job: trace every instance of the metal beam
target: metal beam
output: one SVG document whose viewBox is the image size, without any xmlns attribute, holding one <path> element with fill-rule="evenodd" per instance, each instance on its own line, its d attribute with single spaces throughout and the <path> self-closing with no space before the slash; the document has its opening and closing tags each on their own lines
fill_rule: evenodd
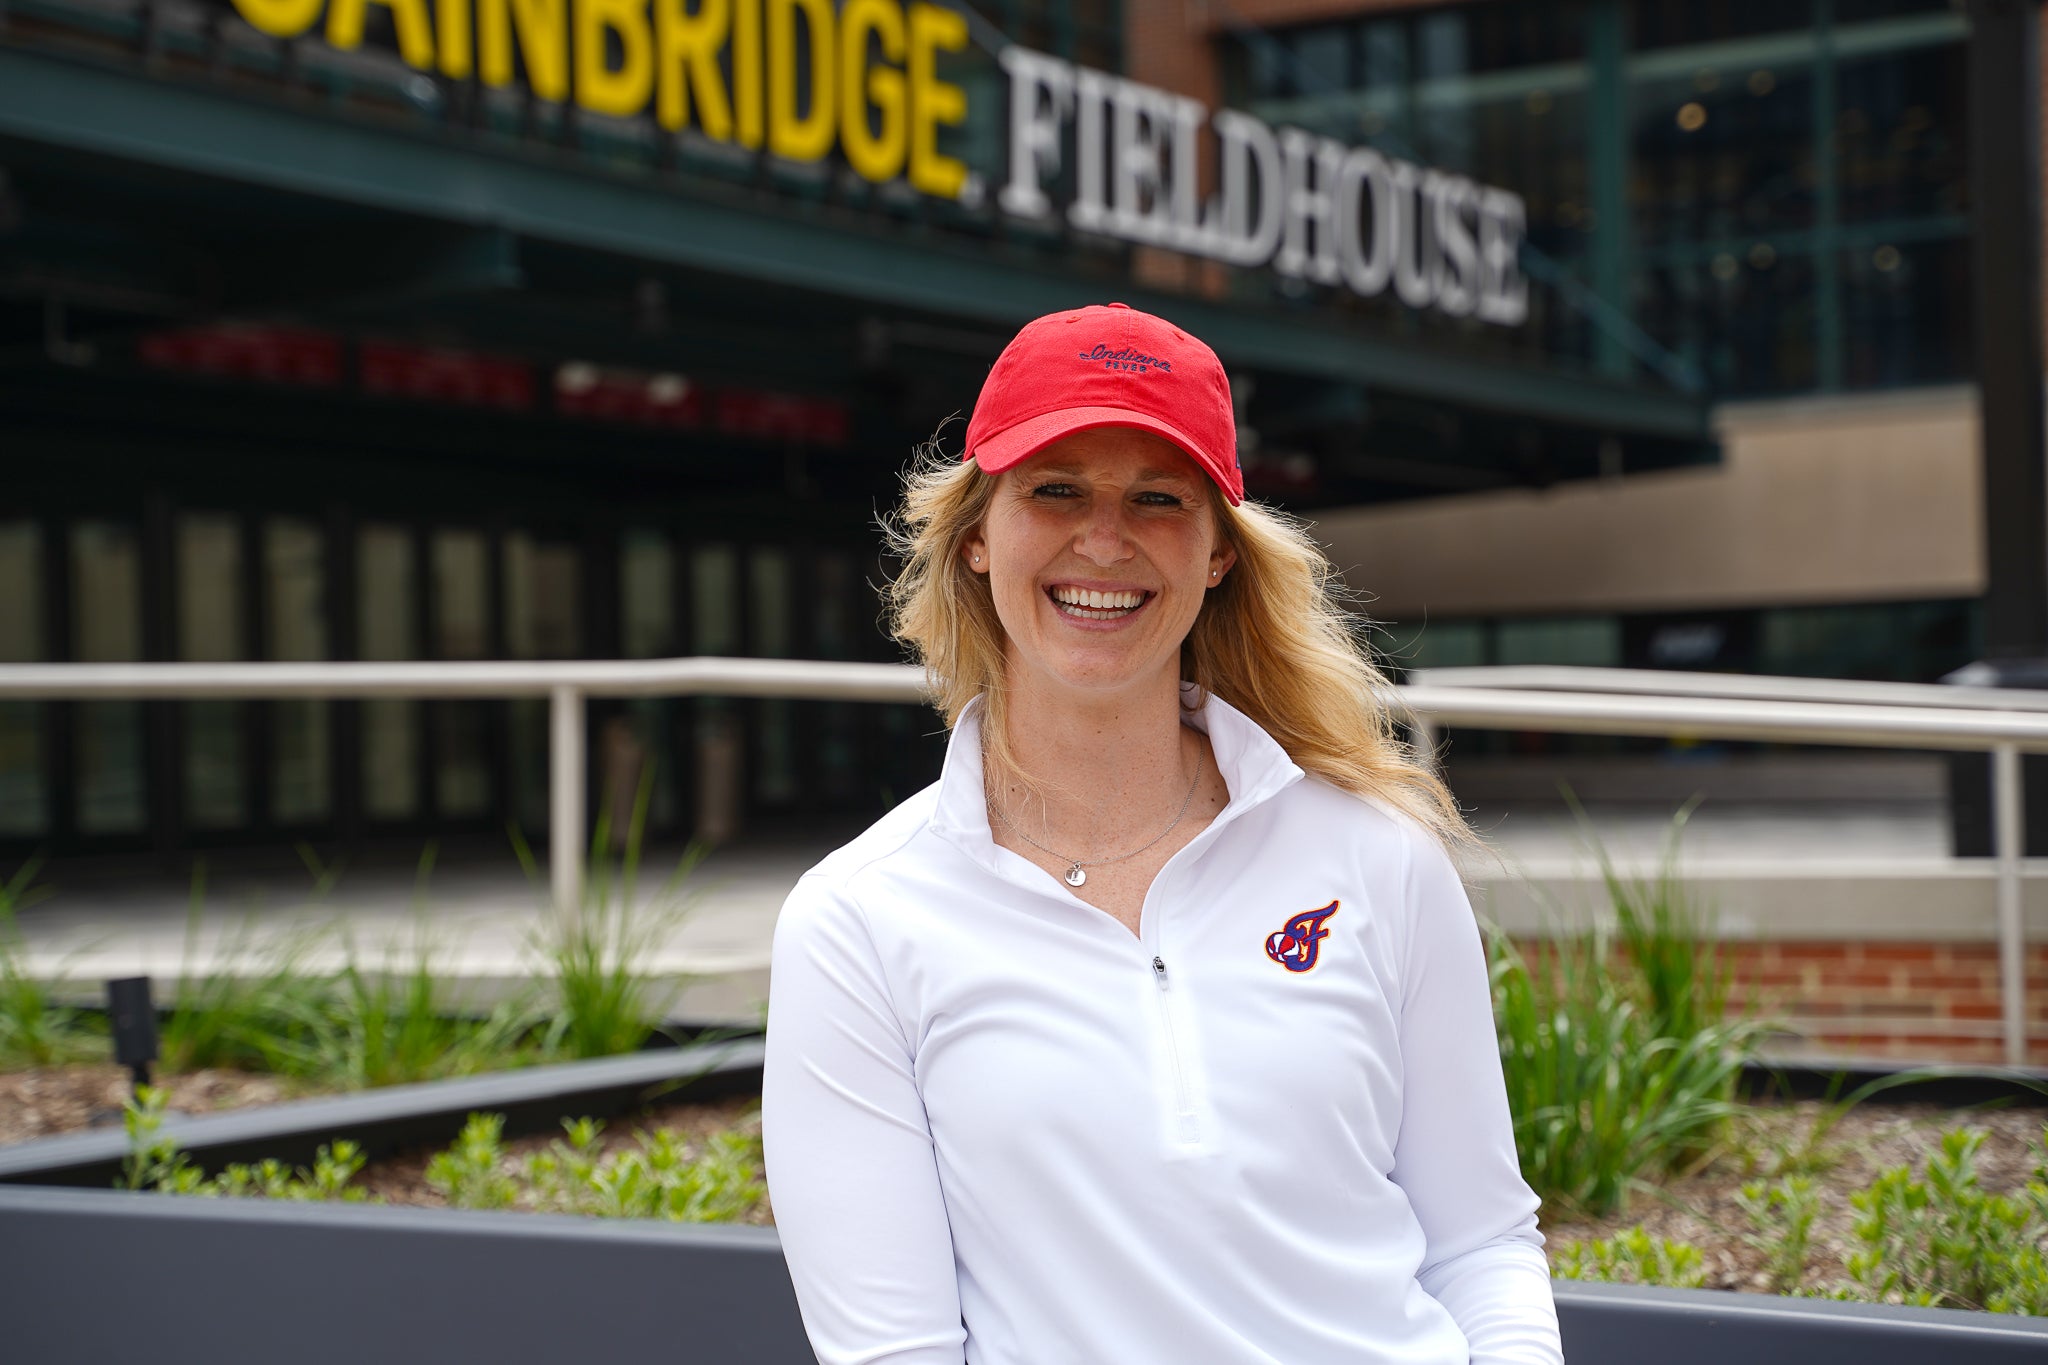
<svg viewBox="0 0 2048 1365">
<path fill-rule="evenodd" d="M 1970 5 L 1969 99 L 1971 188 L 1975 236 L 1976 365 L 1980 394 L 1988 589 L 1985 601 L 1985 644 L 1990 656 L 2012 658 L 2048 656 L 2048 467 L 2044 467 L 2042 300 L 2039 127 L 2040 107 L 2038 0 L 1974 0 Z"/>
<path fill-rule="evenodd" d="M 1051 309 L 1100 300 L 1104 292 L 1169 317 L 1208 340 L 1232 364 L 1358 382 L 1451 403 L 1617 432 L 1696 441 L 1712 439 L 1702 400 L 1367 335 L 1297 312 L 1219 304 L 1061 272 L 1050 266 L 996 260 L 994 246 L 898 234 L 889 223 L 825 223 L 794 210 L 775 212 L 443 143 L 433 137 L 372 127 L 219 90 L 174 84 L 53 59 L 0 52 L 0 136 L 456 224 L 502 229 L 515 235 L 1010 328 Z"/>
</svg>

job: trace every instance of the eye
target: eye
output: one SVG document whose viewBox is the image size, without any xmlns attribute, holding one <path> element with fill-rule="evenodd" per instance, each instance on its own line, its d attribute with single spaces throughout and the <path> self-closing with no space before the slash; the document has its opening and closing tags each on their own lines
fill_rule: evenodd
<svg viewBox="0 0 2048 1365">
<path fill-rule="evenodd" d="M 1184 505 L 1184 499 L 1176 493 L 1155 490 L 1138 494 L 1138 501 L 1148 506 L 1168 508 L 1177 508 Z"/>
<path fill-rule="evenodd" d="M 1069 498 L 1078 496 L 1078 489 L 1070 483 L 1053 481 L 1035 486 L 1031 491 L 1031 497 L 1051 500 Z"/>
</svg>

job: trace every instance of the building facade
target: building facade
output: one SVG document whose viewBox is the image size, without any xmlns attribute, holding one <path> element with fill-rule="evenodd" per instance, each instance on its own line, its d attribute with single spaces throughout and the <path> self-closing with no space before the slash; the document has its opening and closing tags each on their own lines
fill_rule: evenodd
<svg viewBox="0 0 2048 1365">
<path fill-rule="evenodd" d="M 1233 374 L 1250 491 L 1310 516 L 1377 618 L 1394 665 L 1541 660 L 1928 679 L 1973 657 L 1984 576 L 1977 502 L 1963 10 L 1924 0 L 1586 0 L 1388 7 L 1351 0 L 987 0 L 970 7 L 860 0 L 8 0 L 0 26 L 0 660 L 636 658 L 682 653 L 893 659 L 878 624 L 876 512 L 919 443 L 955 441 L 984 369 L 1018 322 L 1054 308 L 1117 297 L 1174 317 L 1213 342 Z M 0 847 L 78 853 L 527 830 L 544 825 L 545 718 L 537 705 L 386 702 L 32 704 L 0 708 Z M 598 804 L 652 773 L 656 830 L 712 833 L 872 813 L 929 778 L 931 718 L 908 708 L 706 701 L 598 708 L 589 745 Z"/>
</svg>

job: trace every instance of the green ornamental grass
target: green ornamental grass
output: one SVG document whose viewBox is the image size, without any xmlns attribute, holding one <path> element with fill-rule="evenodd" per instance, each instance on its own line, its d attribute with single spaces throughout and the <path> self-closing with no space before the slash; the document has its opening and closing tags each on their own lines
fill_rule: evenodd
<svg viewBox="0 0 2048 1365">
<path fill-rule="evenodd" d="M 1710 918 L 1687 900 L 1676 870 L 1676 842 L 1689 806 L 1675 818 L 1659 872 L 1648 880 L 1624 879 L 1598 849 L 1620 941 L 1599 928 L 1556 937 L 1531 960 L 1500 932 L 1488 933 L 1489 973 L 1501 1055 L 1522 1172 L 1551 1213 L 1600 1217 L 1623 1207 L 1632 1189 L 1685 1170 L 1714 1149 L 1739 1106 L 1735 1091 L 1743 1066 L 1755 1057 L 1764 1026 L 1751 1017 L 1724 1018 L 1730 978 L 1713 941 Z"/>
<path fill-rule="evenodd" d="M 665 1020 L 685 981 L 650 974 L 644 965 L 668 941 L 691 909 L 681 887 L 703 857 L 703 849 L 692 845 L 651 898 L 637 900 L 641 853 L 654 776 L 651 766 L 643 771 L 630 815 L 624 848 L 616 866 L 610 853 L 612 814 L 608 808 L 600 812 L 592 837 L 583 904 L 557 908 L 528 938 L 527 948 L 553 989 L 557 1010 L 545 1038 L 546 1051 L 572 1058 L 594 1058 L 636 1051 L 664 1029 Z M 531 849 L 516 827 L 510 832 L 516 853 L 534 885 L 545 884 Z"/>
<path fill-rule="evenodd" d="M 17 912 L 46 893 L 34 883 L 41 861 L 31 857 L 0 885 L 0 1068 L 13 1069 L 54 1066 L 87 1059 L 104 1048 L 104 1034 L 95 1032 L 85 1012 L 57 1002 L 46 982 L 30 974 L 26 964 L 26 946 L 18 926 Z"/>
</svg>

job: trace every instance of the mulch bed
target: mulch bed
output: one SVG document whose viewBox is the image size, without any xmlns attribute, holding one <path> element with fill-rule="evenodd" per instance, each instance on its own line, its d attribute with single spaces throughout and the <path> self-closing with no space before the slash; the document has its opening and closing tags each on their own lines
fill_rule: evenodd
<svg viewBox="0 0 2048 1365">
<path fill-rule="evenodd" d="M 126 1069 L 110 1063 L 73 1065 L 0 1074 L 0 1145 L 99 1127 L 121 1127 L 123 1104 L 130 1093 L 131 1077 Z M 257 1106 L 324 1093 L 320 1089 L 275 1076 L 224 1070 L 204 1070 L 156 1079 L 170 1090 L 169 1108 L 180 1113 L 201 1114 Z"/>
<path fill-rule="evenodd" d="M 2040 1108 L 1960 1109 L 1948 1106 L 1871 1101 L 1848 1112 L 1821 1140 L 1830 1165 L 1809 1175 L 1820 1201 L 1813 1229 L 1805 1282 L 1810 1289 L 1850 1283 L 1843 1264 L 1855 1244 L 1851 1194 L 1867 1188 L 1883 1168 L 1908 1164 L 1920 1175 L 1942 1132 L 1958 1126 L 1982 1130 L 1987 1137 L 1975 1157 L 1983 1189 L 2008 1195 L 2026 1184 L 2041 1156 L 2040 1145 L 2048 1111 Z M 1707 1287 L 1768 1293 L 1767 1253 L 1751 1240 L 1757 1229 L 1736 1199 L 1746 1180 L 1767 1178 L 1772 1154 L 1801 1144 L 1825 1108 L 1821 1101 L 1752 1105 L 1744 1130 L 1731 1134 L 1731 1147 L 1698 1172 L 1634 1196 L 1624 1213 L 1597 1220 L 1544 1219 L 1543 1231 L 1550 1242 L 1604 1238 L 1640 1224 L 1651 1236 L 1696 1245 L 1702 1253 Z"/>
</svg>

